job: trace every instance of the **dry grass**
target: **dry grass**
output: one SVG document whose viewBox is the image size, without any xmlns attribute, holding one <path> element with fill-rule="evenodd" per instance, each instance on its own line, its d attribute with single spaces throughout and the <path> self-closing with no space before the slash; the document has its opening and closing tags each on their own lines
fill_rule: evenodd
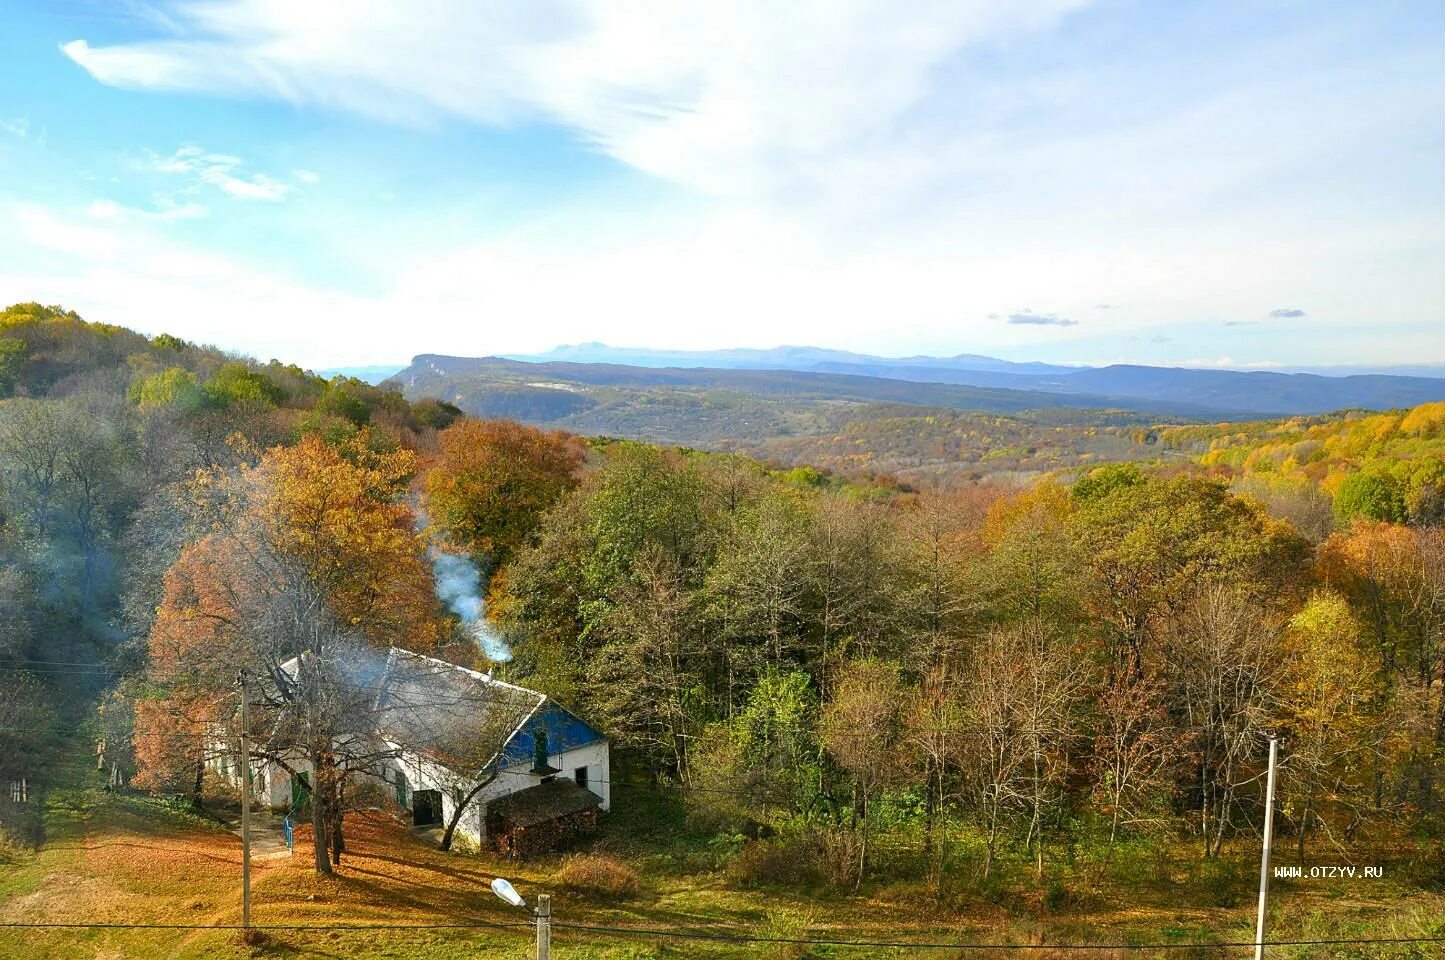
<svg viewBox="0 0 1445 960">
<path fill-rule="evenodd" d="M 519 864 L 485 856 L 450 855 L 422 844 L 403 826 L 380 812 L 348 817 L 348 854 L 334 877 L 319 877 L 311 870 L 307 830 L 298 830 L 296 855 L 262 859 L 254 865 L 254 923 L 268 928 L 253 946 L 228 930 L 0 930 L 0 959 L 88 958 L 393 958 L 452 960 L 481 956 L 520 960 L 528 954 L 528 927 L 460 926 L 417 930 L 427 924 L 526 923 L 526 915 L 499 902 L 487 889 L 494 875 L 507 875 L 527 897 L 550 890 L 557 920 L 606 926 L 724 929 L 743 935 L 805 931 L 808 936 L 844 939 L 916 939 L 1026 942 L 1234 939 L 1249 930 L 1249 909 L 1212 906 L 1180 895 L 1101 902 L 1085 911 L 1030 916 L 1028 905 L 972 899 L 948 905 L 919 889 L 901 886 L 865 888 L 865 896 L 818 896 L 806 888 L 741 889 L 714 870 L 668 870 L 638 853 Z M 39 854 L 0 868 L 0 921 L 102 921 L 206 925 L 239 923 L 240 845 L 232 834 L 144 801 L 76 791 L 73 801 L 52 801 L 46 844 Z M 1282 885 L 1277 907 L 1281 932 L 1426 931 L 1432 917 L 1445 916 L 1445 895 L 1357 885 L 1342 899 L 1321 886 Z M 766 946 L 599 934 L 559 928 L 553 935 L 558 960 L 642 960 L 653 957 L 705 960 L 762 956 Z M 294 925 L 407 925 L 384 931 L 274 929 Z M 849 960 L 881 955 L 867 949 L 827 948 L 814 955 Z M 779 946 L 778 956 L 803 952 Z M 1296 951 L 1293 957 L 1327 956 Z"/>
<path fill-rule="evenodd" d="M 555 882 L 565 889 L 601 898 L 617 900 L 634 898 L 641 891 L 641 879 L 636 870 L 616 857 L 593 854 L 576 854 L 566 858 L 555 875 Z"/>
</svg>

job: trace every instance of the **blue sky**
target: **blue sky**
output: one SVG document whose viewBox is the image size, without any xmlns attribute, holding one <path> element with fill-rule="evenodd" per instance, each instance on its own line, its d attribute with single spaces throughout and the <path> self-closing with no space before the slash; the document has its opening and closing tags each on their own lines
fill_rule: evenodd
<svg viewBox="0 0 1445 960">
<path fill-rule="evenodd" d="M 319 367 L 404 361 L 415 353 L 522 353 L 580 340 L 681 349 L 809 343 L 891 355 L 974 352 L 1019 359 L 1241 366 L 1445 362 L 1445 163 L 1442 7 L 1434 0 L 1394 3 L 1023 0 L 650 4 L 605 0 L 375 2 L 368 0 L 154 2 L 0 1 L 0 301 L 60 301 L 93 318 Z"/>
</svg>

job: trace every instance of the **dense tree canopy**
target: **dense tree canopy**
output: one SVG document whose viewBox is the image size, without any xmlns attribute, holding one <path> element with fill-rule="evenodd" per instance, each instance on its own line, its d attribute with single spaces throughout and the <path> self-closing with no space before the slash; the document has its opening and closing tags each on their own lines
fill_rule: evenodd
<svg viewBox="0 0 1445 960">
<path fill-rule="evenodd" d="M 282 760 L 301 750 L 319 773 L 313 810 L 318 870 L 343 850 L 344 785 L 379 757 L 336 748 L 334 733 L 368 723 L 355 683 L 381 647 L 397 646 L 467 663 L 480 654 L 438 602 L 427 553 L 439 539 L 486 562 L 490 613 L 516 651 L 509 676 L 552 694 L 611 735 L 619 769 L 681 791 L 689 811 L 725 836 L 777 834 L 856 887 L 900 844 L 917 843 L 931 881 L 967 841 L 986 875 L 1010 857 L 1039 879 L 1089 835 L 1109 845 L 1184 835 L 1207 860 L 1256 827 L 1267 732 L 1285 736 L 1279 813 L 1298 853 L 1372 831 L 1440 831 L 1445 732 L 1445 407 L 1254 424 L 1149 428 L 1136 443 L 1176 455 L 1166 464 L 1108 464 L 1065 475 L 999 478 L 922 491 L 727 455 L 542 433 L 514 423 L 468 420 L 442 401 L 409 403 L 393 390 L 87 322 L 63 309 L 23 303 L 0 313 L 0 773 L 46 787 L 45 740 L 13 732 L 48 727 L 134 737 L 137 785 L 200 796 L 208 751 L 235 751 L 234 676 L 243 667 L 259 678 L 257 754 Z M 71 678 L 44 672 L 54 663 L 80 667 Z"/>
</svg>

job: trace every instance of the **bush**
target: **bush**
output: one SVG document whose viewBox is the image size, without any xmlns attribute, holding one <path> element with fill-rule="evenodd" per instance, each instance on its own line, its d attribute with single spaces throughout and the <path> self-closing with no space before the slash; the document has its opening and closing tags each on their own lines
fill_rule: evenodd
<svg viewBox="0 0 1445 960">
<path fill-rule="evenodd" d="M 771 885 L 792 886 L 817 886 L 825 880 L 819 868 L 819 850 L 810 834 L 799 833 L 766 840 L 751 841 L 743 845 L 738 855 L 728 866 L 727 873 L 730 881 L 737 885 L 746 887 Z"/>
<path fill-rule="evenodd" d="M 568 857 L 557 872 L 556 879 L 559 885 L 570 890 L 607 898 L 620 899 L 633 897 L 641 890 L 640 876 L 628 865 L 613 857 L 594 854 L 580 854 Z"/>
<path fill-rule="evenodd" d="M 727 869 L 730 881 L 739 886 L 764 886 L 773 885 L 816 889 L 822 887 L 846 888 L 852 886 L 857 863 L 857 842 L 854 834 L 844 829 L 811 828 L 787 831 L 777 837 L 747 842 Z"/>
<path fill-rule="evenodd" d="M 9 833 L 3 824 L 0 824 L 0 864 L 9 864 L 18 862 L 26 855 L 27 851 L 20 841 Z"/>
<path fill-rule="evenodd" d="M 746 843 L 727 868 L 728 879 L 740 886 L 758 886 L 775 885 L 792 886 L 818 882 L 822 879 L 816 866 L 816 849 L 803 842 L 802 833 L 795 836 L 780 837 L 770 840 L 755 840 Z"/>
<path fill-rule="evenodd" d="M 1042 902 L 1045 909 L 1051 913 L 1057 913 L 1069 905 L 1071 898 L 1068 890 L 1060 879 L 1056 877 L 1050 880 L 1043 894 Z"/>
</svg>

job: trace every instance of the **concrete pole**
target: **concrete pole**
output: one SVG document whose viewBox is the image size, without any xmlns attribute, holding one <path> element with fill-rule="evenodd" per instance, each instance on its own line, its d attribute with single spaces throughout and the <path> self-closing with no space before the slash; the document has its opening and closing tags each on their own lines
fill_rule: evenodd
<svg viewBox="0 0 1445 960">
<path fill-rule="evenodd" d="M 242 811 L 241 828 L 243 848 L 242 869 L 243 927 L 249 933 L 251 908 L 250 873 L 251 869 L 250 858 L 251 849 L 250 836 L 251 776 L 248 738 L 249 724 L 249 694 L 247 673 L 243 668 L 239 674 L 241 705 L 240 753 L 241 773 L 241 807 Z"/>
<path fill-rule="evenodd" d="M 1270 743 L 1261 868 L 1255 944 L 1255 960 L 1261 960 L 1264 956 L 1265 923 L 1273 833 L 1273 806 L 1278 740 L 1271 736 Z"/>
<path fill-rule="evenodd" d="M 550 896 L 546 894 L 539 894 L 537 898 L 537 905 L 535 913 L 537 938 L 536 943 L 536 960 L 550 960 L 550 935 L 551 915 Z"/>
</svg>

